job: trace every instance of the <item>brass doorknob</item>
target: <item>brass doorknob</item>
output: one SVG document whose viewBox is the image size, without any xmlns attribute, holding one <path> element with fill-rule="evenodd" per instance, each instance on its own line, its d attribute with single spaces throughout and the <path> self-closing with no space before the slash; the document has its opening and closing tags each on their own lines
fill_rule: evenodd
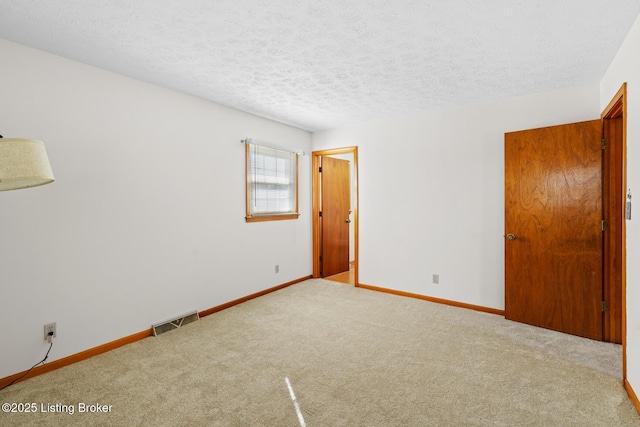
<svg viewBox="0 0 640 427">
<path fill-rule="evenodd" d="M 349 223 L 352 221 L 349 219 L 348 219 L 344 222 Z"/>
<path fill-rule="evenodd" d="M 505 237 L 509 240 L 515 240 L 517 236 L 512 233 L 508 233 Z"/>
</svg>

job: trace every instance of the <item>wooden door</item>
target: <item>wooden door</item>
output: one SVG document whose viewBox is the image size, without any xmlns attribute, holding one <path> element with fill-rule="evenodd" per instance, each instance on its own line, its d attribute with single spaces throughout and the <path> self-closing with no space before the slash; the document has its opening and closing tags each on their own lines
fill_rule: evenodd
<svg viewBox="0 0 640 427">
<path fill-rule="evenodd" d="M 603 339 L 602 291 L 602 166 L 601 121 L 591 121 L 509 133 L 505 134 L 505 318 L 597 340 Z"/>
<path fill-rule="evenodd" d="M 349 270 L 349 234 L 350 212 L 350 182 L 349 161 L 328 157 L 321 157 L 321 210 L 322 214 L 321 221 L 322 236 L 321 251 L 321 276 L 325 277 Z"/>
</svg>

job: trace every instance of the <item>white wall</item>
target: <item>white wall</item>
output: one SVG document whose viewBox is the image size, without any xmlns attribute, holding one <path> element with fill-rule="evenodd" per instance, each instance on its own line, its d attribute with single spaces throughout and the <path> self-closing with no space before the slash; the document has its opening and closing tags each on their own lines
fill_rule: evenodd
<svg viewBox="0 0 640 427">
<path fill-rule="evenodd" d="M 627 81 L 627 184 L 635 198 L 635 212 L 632 208 L 633 218 L 627 222 L 626 240 L 627 250 L 627 285 L 626 289 L 627 305 L 627 378 L 637 395 L 640 391 L 640 309 L 640 264 L 638 260 L 640 256 L 640 141 L 640 55 L 640 18 L 638 18 L 628 35 L 601 82 L 600 89 L 600 109 L 604 110 L 623 83 Z"/>
<path fill-rule="evenodd" d="M 505 132 L 599 118 L 599 102 L 598 83 L 588 86 L 505 100 L 497 102 L 370 123 L 312 134 L 313 150 L 358 145 L 359 191 L 359 279 L 361 283 L 499 309 L 504 309 L 504 179 L 503 141 Z M 440 285 L 432 284 L 432 274 L 440 274 Z"/>
<path fill-rule="evenodd" d="M 300 216 L 298 220 L 246 224 L 245 215 L 244 136 L 310 151 L 310 133 L 8 42 L 0 39 L 0 133 L 6 137 L 28 137 L 44 140 L 57 182 L 46 186 L 0 193 L 0 322 L 3 326 L 0 349 L 0 378 L 25 370 L 43 357 L 47 347 L 42 336 L 43 324 L 57 321 L 58 335 L 49 362 L 150 328 L 151 324 L 194 309 L 203 310 L 264 289 L 311 274 L 310 192 L 310 155 L 300 158 Z M 280 265 L 280 274 L 274 274 L 275 263 Z"/>
</svg>

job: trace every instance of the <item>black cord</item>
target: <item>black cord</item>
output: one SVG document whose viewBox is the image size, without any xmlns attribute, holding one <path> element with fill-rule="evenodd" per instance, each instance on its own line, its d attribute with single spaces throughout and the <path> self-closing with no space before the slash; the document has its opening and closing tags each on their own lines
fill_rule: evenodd
<svg viewBox="0 0 640 427">
<path fill-rule="evenodd" d="M 39 365 L 44 363 L 47 359 L 50 351 L 53 345 L 53 339 L 50 344 L 50 346 L 44 358 L 40 361 L 31 367 L 26 373 L 19 377 L 13 380 L 8 384 L 0 388 L 0 391 L 10 386 L 30 373 L 33 369 Z"/>
</svg>

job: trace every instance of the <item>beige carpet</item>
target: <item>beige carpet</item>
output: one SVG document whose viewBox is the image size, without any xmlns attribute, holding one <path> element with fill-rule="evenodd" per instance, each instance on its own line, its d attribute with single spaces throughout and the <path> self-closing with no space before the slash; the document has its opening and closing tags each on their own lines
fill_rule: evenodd
<svg viewBox="0 0 640 427">
<path fill-rule="evenodd" d="M 502 317 L 355 288 L 323 280 L 309 280 L 207 317 L 198 322 L 157 337 L 153 337 L 12 386 L 0 392 L 0 402 L 37 403 L 37 414 L 0 413 L 0 425 L 211 426 L 388 426 L 640 426 L 640 418 L 621 385 L 620 346 L 593 341 L 506 321 Z M 112 405 L 109 413 L 78 413 L 82 405 Z M 67 412 L 55 412 L 55 404 L 66 405 Z M 287 378 L 296 396 L 295 404 L 285 379 Z"/>
</svg>

